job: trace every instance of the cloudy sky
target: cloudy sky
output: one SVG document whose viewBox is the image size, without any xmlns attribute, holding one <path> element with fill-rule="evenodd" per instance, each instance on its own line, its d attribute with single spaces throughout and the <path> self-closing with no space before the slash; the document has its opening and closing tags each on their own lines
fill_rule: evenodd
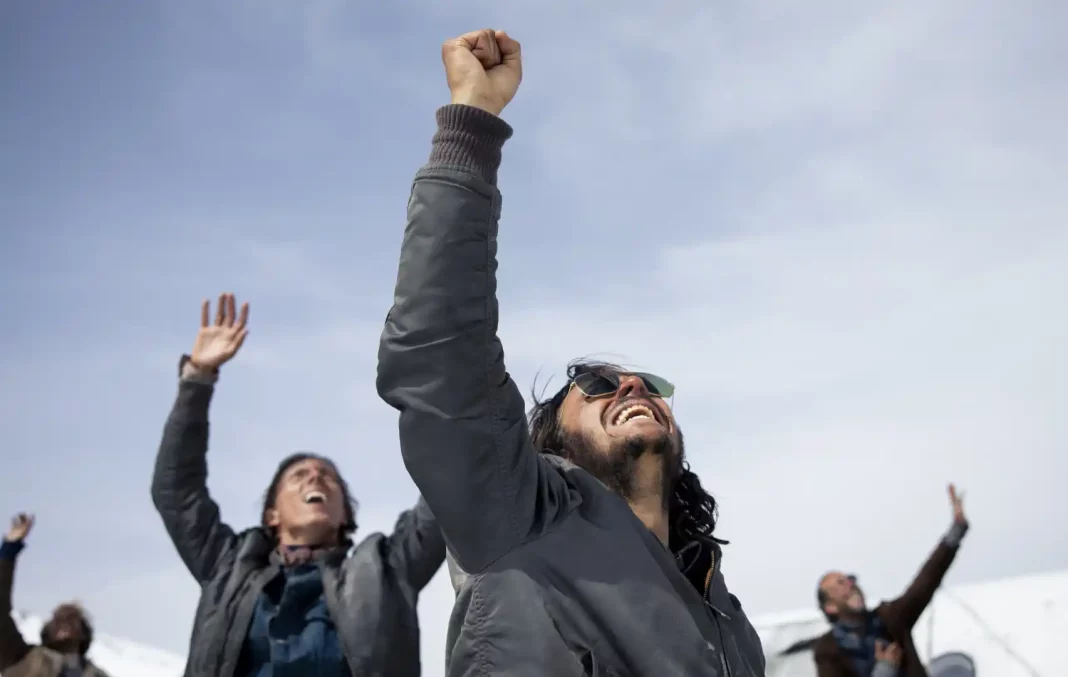
<svg viewBox="0 0 1068 677">
<path fill-rule="evenodd" d="M 814 581 L 827 568 L 855 570 L 875 597 L 899 592 L 949 522 L 946 482 L 964 487 L 973 529 L 949 580 L 963 582 L 1062 568 L 1068 563 L 1068 512 L 1061 494 L 1068 469 L 1068 232 L 1066 47 L 1057 32 L 1068 20 L 1063 2 L 791 2 L 570 2 L 555 0 L 362 3 L 341 1 L 6 2 L 0 10 L 0 304 L 1 512 L 36 511 L 39 523 L 20 565 L 16 606 L 42 613 L 70 596 L 89 604 L 102 631 L 184 652 L 197 595 L 149 502 L 149 480 L 159 434 L 174 395 L 177 358 L 193 344 L 200 299 L 230 289 L 252 304 L 251 333 L 243 352 L 224 372 L 214 404 L 210 487 L 233 526 L 250 525 L 274 464 L 293 449 L 313 449 L 336 458 L 363 503 L 362 526 L 384 530 L 417 496 L 398 455 L 395 414 L 374 393 L 376 340 L 390 302 L 411 177 L 427 156 L 435 107 L 448 100 L 438 54 L 442 39 L 485 25 L 508 29 L 525 47 L 525 82 L 505 116 L 517 131 L 505 152 L 500 253 L 501 330 L 512 373 L 524 389 L 577 355 L 606 354 L 663 374 L 679 385 L 675 404 L 693 466 L 720 501 L 727 582 L 752 614 L 812 606 Z M 421 600 L 426 675 L 440 675 L 451 589 L 441 574 Z"/>
</svg>

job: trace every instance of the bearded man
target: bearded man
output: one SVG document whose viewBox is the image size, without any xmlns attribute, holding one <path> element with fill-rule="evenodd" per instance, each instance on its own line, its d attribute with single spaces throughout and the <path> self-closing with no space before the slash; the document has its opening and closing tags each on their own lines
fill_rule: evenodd
<svg viewBox="0 0 1068 677">
<path fill-rule="evenodd" d="M 513 131 L 499 116 L 516 92 L 521 79 L 520 45 L 504 32 L 482 30 L 445 42 L 442 52 L 452 103 L 440 109 L 429 163 L 417 173 L 410 198 L 395 297 L 380 343 L 378 389 L 384 400 L 399 410 L 400 448 L 408 470 L 436 517 L 462 576 L 447 639 L 447 675 L 697 677 L 763 675 L 765 664 L 760 642 L 736 598 L 729 594 L 723 577 L 721 543 L 713 536 L 715 504 L 684 463 L 682 434 L 667 401 L 673 388 L 664 378 L 601 364 L 573 364 L 564 387 L 526 419 L 524 400 L 506 370 L 497 330 L 496 253 L 501 197 L 496 182 L 502 147 Z"/>
</svg>

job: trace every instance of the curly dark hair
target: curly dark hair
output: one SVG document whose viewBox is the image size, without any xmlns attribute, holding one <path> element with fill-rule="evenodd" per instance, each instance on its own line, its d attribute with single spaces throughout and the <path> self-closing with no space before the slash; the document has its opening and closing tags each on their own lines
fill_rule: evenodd
<svg viewBox="0 0 1068 677">
<path fill-rule="evenodd" d="M 685 457 L 681 429 L 678 433 L 680 458 L 675 477 L 671 478 L 666 498 L 669 520 L 669 548 L 675 553 L 689 543 L 697 541 L 708 543 L 725 544 L 729 542 L 713 536 L 719 509 L 715 499 L 704 490 L 697 475 L 691 471 Z M 567 367 L 567 382 L 550 398 L 536 392 L 537 385 L 531 393 L 534 404 L 529 413 L 529 429 L 534 448 L 542 453 L 568 458 L 567 438 L 560 421 L 560 409 L 574 379 L 582 373 L 612 374 L 627 373 L 626 369 L 611 363 L 582 359 L 572 361 Z"/>
<path fill-rule="evenodd" d="M 335 463 L 329 458 L 310 452 L 297 452 L 287 457 L 280 462 L 265 493 L 261 517 L 261 527 L 268 532 L 277 540 L 277 535 L 274 529 L 267 524 L 267 512 L 275 507 L 278 490 L 285 472 L 294 465 L 306 460 L 314 460 L 326 464 L 332 470 L 341 489 L 345 508 L 345 518 L 340 530 L 338 541 L 340 545 L 351 545 L 351 535 L 357 530 L 356 513 L 359 504 L 352 496 L 348 485 L 338 471 Z"/>
</svg>

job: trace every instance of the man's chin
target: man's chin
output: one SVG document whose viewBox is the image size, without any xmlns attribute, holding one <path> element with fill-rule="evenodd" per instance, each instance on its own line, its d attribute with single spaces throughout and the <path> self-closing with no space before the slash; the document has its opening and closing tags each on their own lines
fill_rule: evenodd
<svg viewBox="0 0 1068 677">
<path fill-rule="evenodd" d="M 638 458 L 645 454 L 660 456 L 671 454 L 675 451 L 673 441 L 669 432 L 660 426 L 654 428 L 650 425 L 647 430 L 637 431 L 627 437 L 624 447 L 625 453 L 633 458 Z"/>
</svg>

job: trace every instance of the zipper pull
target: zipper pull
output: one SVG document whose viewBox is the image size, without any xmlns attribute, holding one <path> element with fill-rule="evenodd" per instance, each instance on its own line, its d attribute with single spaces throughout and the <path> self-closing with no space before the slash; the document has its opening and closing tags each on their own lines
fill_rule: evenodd
<svg viewBox="0 0 1068 677">
<path fill-rule="evenodd" d="M 730 616 L 711 604 L 711 602 L 707 602 L 708 606 L 714 611 L 728 621 L 731 621 L 731 616 Z"/>
</svg>

